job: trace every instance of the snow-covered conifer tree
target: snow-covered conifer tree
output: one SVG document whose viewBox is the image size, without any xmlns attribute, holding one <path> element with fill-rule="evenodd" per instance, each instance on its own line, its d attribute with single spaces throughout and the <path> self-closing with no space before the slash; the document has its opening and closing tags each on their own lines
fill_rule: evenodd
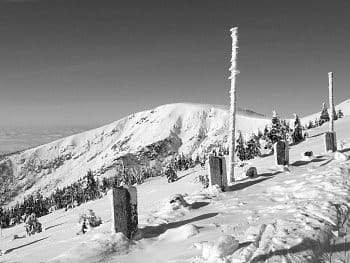
<svg viewBox="0 0 350 263">
<path fill-rule="evenodd" d="M 302 127 L 300 120 L 297 114 L 294 113 L 294 125 L 292 135 L 293 142 L 298 142 L 302 140 L 303 140 Z"/>
<path fill-rule="evenodd" d="M 245 142 L 241 131 L 237 132 L 239 133 L 238 137 L 236 141 L 236 146 L 235 151 L 239 159 L 242 161 L 246 160 L 246 151 Z"/>
<path fill-rule="evenodd" d="M 310 120 L 307 126 L 307 129 L 310 129 L 315 127 L 313 122 Z"/>
<path fill-rule="evenodd" d="M 260 146 L 259 137 L 254 134 L 252 134 L 246 144 L 246 158 L 249 159 L 247 160 L 252 159 L 257 156 L 260 156 L 261 152 L 260 151 Z"/>
<path fill-rule="evenodd" d="M 337 113 L 337 117 L 340 118 L 344 117 L 344 115 L 342 111 L 340 110 L 342 109 L 338 109 Z"/>
<path fill-rule="evenodd" d="M 329 121 L 330 120 L 328 111 L 325 103 L 322 103 L 322 107 L 321 114 L 319 120 L 319 124 L 322 125 L 324 123 Z"/>
</svg>

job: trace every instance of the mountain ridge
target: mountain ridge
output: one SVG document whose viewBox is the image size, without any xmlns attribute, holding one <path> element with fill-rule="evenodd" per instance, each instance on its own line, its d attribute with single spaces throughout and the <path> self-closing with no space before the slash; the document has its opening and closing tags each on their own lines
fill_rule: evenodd
<svg viewBox="0 0 350 263">
<path fill-rule="evenodd" d="M 209 151 L 214 147 L 227 144 L 228 118 L 228 111 L 226 106 L 205 105 L 190 103 L 164 104 L 155 108 L 128 115 L 121 119 L 100 127 L 62 138 L 55 141 L 2 157 L 0 161 L 0 175 L 4 183 L 1 190 L 7 196 L 20 196 L 29 194 L 40 190 L 43 194 L 51 192 L 54 188 L 70 184 L 86 174 L 87 170 L 91 169 L 96 175 L 104 175 L 121 161 L 128 166 L 148 165 L 152 163 L 159 162 L 174 154 L 182 153 L 192 155 Z M 249 110 L 243 110 L 239 109 L 237 119 L 237 128 L 244 133 L 253 133 L 258 128 L 262 129 L 270 121 L 262 115 Z"/>
<path fill-rule="evenodd" d="M 7 197 L 7 201 L 14 200 L 28 194 L 39 191 L 45 195 L 57 187 L 63 187 L 76 181 L 83 176 L 91 169 L 95 175 L 108 176 L 109 173 L 113 173 L 113 167 L 121 163 L 131 167 L 143 165 L 154 165 L 175 154 L 183 153 L 189 155 L 202 154 L 222 145 L 227 146 L 228 134 L 228 119 L 229 115 L 228 106 L 193 103 L 173 103 L 159 106 L 155 108 L 131 114 L 109 124 L 93 129 L 59 139 L 52 142 L 12 154 L 5 155 L 0 158 L 0 178 L 3 182 L 0 193 Z M 239 109 L 236 120 L 236 131 L 241 130 L 244 135 L 256 133 L 258 129 L 262 130 L 271 120 L 263 117 L 263 115 L 250 110 Z M 350 100 L 343 102 L 344 107 L 350 105 Z M 350 114 L 350 110 L 344 110 L 346 115 Z"/>
</svg>

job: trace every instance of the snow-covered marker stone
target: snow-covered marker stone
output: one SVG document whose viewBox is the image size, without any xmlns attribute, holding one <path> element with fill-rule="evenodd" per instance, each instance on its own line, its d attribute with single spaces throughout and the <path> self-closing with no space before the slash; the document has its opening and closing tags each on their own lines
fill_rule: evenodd
<svg viewBox="0 0 350 263">
<path fill-rule="evenodd" d="M 222 188 L 226 187 L 227 185 L 227 180 L 226 163 L 225 158 L 220 156 L 216 156 L 210 155 L 209 158 L 208 166 L 209 178 L 209 185 L 217 185 Z"/>
<path fill-rule="evenodd" d="M 137 201 L 137 191 L 135 186 L 131 186 L 129 187 L 120 187 L 111 189 L 109 193 L 111 201 L 112 233 L 116 233 L 120 232 L 124 234 L 129 239 L 137 232 L 138 226 Z"/>
<path fill-rule="evenodd" d="M 274 144 L 275 165 L 289 165 L 289 150 L 288 143 L 285 141 L 279 141 Z"/>
<path fill-rule="evenodd" d="M 336 133 L 334 132 L 327 132 L 324 134 L 325 148 L 325 152 L 333 152 L 337 151 L 337 146 Z"/>
</svg>

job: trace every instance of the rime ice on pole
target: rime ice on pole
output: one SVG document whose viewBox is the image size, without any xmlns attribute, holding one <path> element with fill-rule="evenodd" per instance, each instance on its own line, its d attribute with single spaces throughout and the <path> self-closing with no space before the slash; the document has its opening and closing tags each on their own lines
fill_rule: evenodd
<svg viewBox="0 0 350 263">
<path fill-rule="evenodd" d="M 328 74 L 329 86 L 329 103 L 330 115 L 329 113 L 330 123 L 329 132 L 326 132 L 324 137 L 325 143 L 325 151 L 328 152 L 333 152 L 337 151 L 337 147 L 336 134 L 334 130 L 334 125 L 335 109 L 334 105 L 333 88 L 333 80 L 334 76 L 333 72 L 329 72 Z"/>
<path fill-rule="evenodd" d="M 237 34 L 238 28 L 236 27 L 230 29 L 231 33 L 232 43 L 232 50 L 231 61 L 230 74 L 231 72 L 230 78 L 231 82 L 230 99 L 230 104 L 229 127 L 229 161 L 227 179 L 228 183 L 235 181 L 234 174 L 234 167 L 235 145 L 235 127 L 236 105 L 236 77 L 238 73 L 237 66 L 237 52 L 238 44 L 237 46 L 238 38 Z"/>
</svg>

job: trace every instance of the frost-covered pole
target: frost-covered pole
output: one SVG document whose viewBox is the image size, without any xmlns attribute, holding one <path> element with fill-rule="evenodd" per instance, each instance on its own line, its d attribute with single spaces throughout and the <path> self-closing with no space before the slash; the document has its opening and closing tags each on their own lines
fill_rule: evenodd
<svg viewBox="0 0 350 263">
<path fill-rule="evenodd" d="M 232 42 L 232 46 L 231 65 L 230 70 L 231 74 L 230 77 L 231 81 L 230 100 L 229 124 L 229 164 L 227 178 L 228 183 L 235 181 L 234 174 L 234 165 L 235 143 L 235 126 L 236 104 L 236 75 L 238 74 L 237 65 L 237 50 L 238 46 L 237 45 L 238 39 L 237 32 L 238 28 L 236 27 L 230 29 L 231 33 Z"/>
<path fill-rule="evenodd" d="M 330 119 L 329 130 L 330 131 L 325 133 L 325 151 L 327 152 L 332 151 L 330 152 L 335 152 L 337 149 L 337 145 L 336 134 L 334 130 L 334 122 L 335 112 L 333 94 L 333 76 L 334 76 L 333 72 L 329 72 L 328 74 L 329 86 L 329 106 L 330 112 L 329 117 Z"/>
<path fill-rule="evenodd" d="M 329 72 L 328 74 L 329 86 L 329 99 L 330 119 L 330 125 L 329 130 L 330 132 L 334 132 L 334 120 L 335 110 L 334 105 L 333 88 L 333 72 Z"/>
</svg>

